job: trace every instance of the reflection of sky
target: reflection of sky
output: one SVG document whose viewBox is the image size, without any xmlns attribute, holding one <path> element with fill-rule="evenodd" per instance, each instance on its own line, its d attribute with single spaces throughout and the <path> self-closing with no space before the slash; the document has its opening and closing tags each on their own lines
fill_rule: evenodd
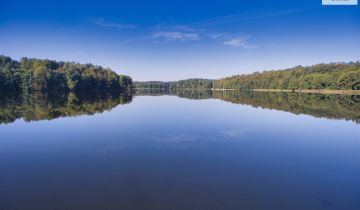
<svg viewBox="0 0 360 210">
<path fill-rule="evenodd" d="M 14 196 L 21 192 L 31 194 L 32 201 L 24 200 L 23 204 L 52 196 L 47 192 L 55 187 L 62 191 L 55 194 L 60 199 L 76 199 L 75 203 L 81 203 L 81 199 L 97 202 L 101 206 L 101 198 L 108 203 L 119 201 L 116 205 L 129 207 L 136 204 L 127 204 L 132 195 L 139 199 L 138 203 L 157 206 L 163 197 L 185 209 L 196 203 L 219 205 L 224 204 L 242 206 L 278 205 L 284 198 L 289 202 L 283 205 L 303 209 L 320 208 L 324 205 L 330 205 L 335 209 L 356 209 L 360 185 L 359 155 L 360 141 L 359 125 L 351 121 L 322 119 L 304 115 L 296 115 L 286 112 L 254 108 L 250 106 L 227 103 L 219 100 L 191 100 L 168 96 L 151 97 L 147 96 L 139 96 L 131 103 L 100 114 L 27 123 L 19 120 L 14 123 L 0 126 L 0 170 L 5 173 L 0 174 L 0 184 L 11 187 L 0 188 L 0 195 Z M 246 200 L 241 203 L 238 196 Z M 72 189 L 79 185 L 84 187 Z M 213 196 L 217 199 L 207 199 Z"/>
<path fill-rule="evenodd" d="M 0 39 L 1 45 L 0 54 L 8 55 L 18 59 L 23 56 L 75 61 L 84 63 L 89 62 L 110 67 L 119 72 L 129 74 L 136 80 L 175 80 L 194 77 L 219 78 L 236 74 L 326 62 L 354 61 L 359 59 L 360 14 L 358 6 L 321 6 L 321 1 L 306 0 L 244 1 L 182 1 L 130 2 L 105 0 L 100 3 L 95 3 L 80 1 L 65 1 L 54 3 L 50 1 L 14 1 L 4 0 L 0 9 Z"/>
<path fill-rule="evenodd" d="M 62 200 L 67 200 L 61 206 L 89 209 L 111 206 L 117 209 L 131 209 L 135 207 L 142 209 L 171 209 L 172 205 L 184 209 L 199 205 L 207 209 L 219 209 L 226 204 L 230 210 L 236 207 L 252 207 L 265 210 L 270 206 L 288 209 L 319 209 L 330 206 L 334 209 L 357 209 L 360 184 L 359 156 L 360 140 L 359 125 L 349 121 L 339 120 L 335 121 L 307 116 L 228 103 L 218 100 L 194 100 L 184 99 L 173 96 L 137 96 L 132 103 L 117 107 L 111 111 L 99 114 L 26 123 L 21 120 L 0 127 L 1 138 L 0 143 L 0 192 L 2 207 L 12 206 L 29 207 L 34 206 L 38 209 L 48 209 Z"/>
<path fill-rule="evenodd" d="M 82 116 L 74 118 L 62 118 L 49 121 L 43 121 L 27 123 L 20 120 L 8 125 L 1 125 L 0 130 L 2 135 L 1 146 L 2 155 L 10 154 L 17 151 L 30 152 L 34 149 L 45 153 L 49 146 L 54 150 L 78 149 L 83 146 L 92 148 L 96 150 L 100 147 L 108 148 L 158 144 L 173 145 L 185 144 L 189 145 L 198 144 L 257 144 L 261 143 L 270 144 L 298 145 L 304 149 L 311 145 L 313 149 L 318 149 L 322 152 L 346 152 L 357 150 L 360 142 L 356 140 L 360 134 L 357 130 L 359 125 L 352 122 L 341 120 L 328 120 L 305 115 L 295 115 L 287 112 L 262 109 L 257 109 L 250 106 L 233 104 L 215 100 L 191 100 L 168 96 L 155 97 L 147 96 L 136 97 L 131 104 L 119 106 L 111 111 L 91 116 Z"/>
</svg>

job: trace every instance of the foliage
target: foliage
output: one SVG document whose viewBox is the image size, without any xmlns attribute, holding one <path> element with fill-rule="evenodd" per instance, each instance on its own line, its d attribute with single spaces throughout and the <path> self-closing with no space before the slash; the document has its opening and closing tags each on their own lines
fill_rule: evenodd
<svg viewBox="0 0 360 210">
<path fill-rule="evenodd" d="M 261 73 L 257 72 L 246 75 L 238 75 L 217 80 L 195 79 L 181 80 L 177 82 L 167 82 L 169 83 L 156 82 L 138 83 L 137 87 L 146 88 L 155 88 L 159 87 L 164 88 L 168 87 L 173 90 L 178 89 L 231 89 L 240 90 L 263 89 L 287 89 L 291 90 L 302 89 L 327 89 L 356 90 L 360 90 L 360 62 L 352 63 L 340 63 L 322 64 L 306 67 L 299 66 L 284 70 L 279 70 L 265 71 Z"/>
<path fill-rule="evenodd" d="M 177 82 L 172 83 L 170 88 L 173 89 L 211 89 L 213 86 L 213 82 L 212 80 L 202 79 L 189 79 L 187 80 L 181 80 Z"/>
<path fill-rule="evenodd" d="M 134 82 L 134 85 L 136 89 L 166 89 L 168 90 L 172 84 L 172 82 L 168 82 L 154 81 L 151 81 L 147 82 Z"/>
<path fill-rule="evenodd" d="M 290 69 L 282 70 L 265 71 L 261 73 L 256 72 L 252 74 L 235 76 L 214 81 L 213 86 L 216 89 L 240 89 L 244 90 L 249 89 L 323 89 L 348 89 L 356 90 L 360 89 L 360 62 L 354 63 L 342 63 L 322 64 L 306 67 L 298 66 Z"/>
<path fill-rule="evenodd" d="M 164 89 L 168 90 L 185 89 L 211 89 L 213 84 L 213 80 L 201 79 L 189 79 L 185 80 L 181 80 L 176 82 L 163 82 L 159 81 L 139 82 L 135 82 L 135 87 L 138 89 Z"/>
<path fill-rule="evenodd" d="M 19 62 L 5 56 L 0 56 L 0 90 L 5 91 L 21 91 L 25 92 L 32 91 L 40 91 L 63 90 L 73 91 L 82 90 L 127 90 L 132 88 L 132 79 L 128 76 L 117 74 L 110 69 L 90 64 L 80 64 L 72 62 L 60 62 L 44 59 L 36 59 L 22 58 Z"/>
</svg>

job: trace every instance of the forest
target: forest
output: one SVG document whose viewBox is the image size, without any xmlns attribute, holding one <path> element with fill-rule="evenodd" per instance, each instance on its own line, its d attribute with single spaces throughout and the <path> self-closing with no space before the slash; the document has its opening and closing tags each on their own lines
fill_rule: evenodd
<svg viewBox="0 0 360 210">
<path fill-rule="evenodd" d="M 155 81 L 149 81 L 147 82 L 134 82 L 134 84 L 135 88 L 140 89 L 169 89 L 173 82 L 169 82 Z"/>
<path fill-rule="evenodd" d="M 182 80 L 172 83 L 171 88 L 172 89 L 209 89 L 213 88 L 213 82 L 212 80 L 202 79 L 190 79 L 186 80 Z"/>
<path fill-rule="evenodd" d="M 133 82 L 131 77 L 124 75 L 119 75 L 110 69 L 91 64 L 81 64 L 73 62 L 61 62 L 45 59 L 23 58 L 17 61 L 5 56 L 0 56 L 0 91 L 19 91 L 23 92 L 38 91 L 57 91 L 61 90 L 70 91 L 93 90 L 119 90 L 121 91 L 130 90 L 134 87 L 138 89 L 165 89 L 169 90 L 186 89 L 227 89 L 242 90 L 265 89 L 300 90 L 325 89 L 332 90 L 360 90 L 360 62 L 320 64 L 305 67 L 299 66 L 283 70 L 274 70 L 251 73 L 253 74 L 238 75 L 216 80 L 200 79 L 190 79 L 171 82 L 152 81 L 148 82 Z"/>
<path fill-rule="evenodd" d="M 145 82 L 134 82 L 135 88 L 138 89 L 165 89 L 169 90 L 173 89 L 212 89 L 213 87 L 213 82 L 212 80 L 204 79 L 189 79 L 185 80 L 181 80 L 174 82 L 151 81 Z"/>
<path fill-rule="evenodd" d="M 295 90 L 318 89 L 349 90 L 360 90 L 360 62 L 351 62 L 349 63 L 342 63 L 320 64 L 306 67 L 298 66 L 284 70 L 277 70 L 265 71 L 261 73 L 257 72 L 252 74 L 235 76 L 213 81 L 213 88 L 218 89 L 278 89 Z"/>
<path fill-rule="evenodd" d="M 81 64 L 73 62 L 61 62 L 45 59 L 22 58 L 19 62 L 8 57 L 0 55 L 0 91 L 19 91 L 23 92 L 40 91 L 70 91 L 93 90 L 117 90 L 124 91 L 132 88 L 132 78 L 125 75 L 119 75 L 110 69 L 91 64 Z"/>
<path fill-rule="evenodd" d="M 323 89 L 336 90 L 360 90 L 360 62 L 351 62 L 349 63 L 341 63 L 319 64 L 307 67 L 297 66 L 293 68 L 282 70 L 275 70 L 259 72 L 243 75 L 238 75 L 216 80 L 198 79 L 181 80 L 177 82 L 167 82 L 165 86 L 169 86 L 169 89 L 229 89 L 242 90 L 265 89 L 299 90 Z M 138 82 L 136 86 L 145 88 L 147 87 Z M 156 82 L 156 86 L 161 86 L 161 82 Z M 145 84 L 151 86 L 151 81 Z"/>
</svg>

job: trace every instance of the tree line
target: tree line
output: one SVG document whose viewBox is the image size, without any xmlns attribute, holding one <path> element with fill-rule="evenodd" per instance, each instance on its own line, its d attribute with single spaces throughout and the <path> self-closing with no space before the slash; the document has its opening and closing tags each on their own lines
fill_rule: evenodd
<svg viewBox="0 0 360 210">
<path fill-rule="evenodd" d="M 214 81 L 206 79 L 189 79 L 185 80 L 181 80 L 173 83 L 172 82 L 171 89 L 209 89 L 213 88 L 213 83 Z"/>
<path fill-rule="evenodd" d="M 351 62 L 349 63 L 342 63 L 320 64 L 306 67 L 300 66 L 284 70 L 279 70 L 265 71 L 261 73 L 257 72 L 253 74 L 234 76 L 214 81 L 213 88 L 218 89 L 285 89 L 289 90 L 310 89 L 328 89 L 351 90 L 360 90 L 360 62 Z"/>
<path fill-rule="evenodd" d="M 185 80 L 181 80 L 174 82 L 151 81 L 143 82 L 135 82 L 134 84 L 137 89 L 165 89 L 169 90 L 174 89 L 211 89 L 213 86 L 213 82 L 212 80 L 204 79 L 189 79 Z"/>
<path fill-rule="evenodd" d="M 360 62 L 351 62 L 347 63 L 341 63 L 319 64 L 305 67 L 299 66 L 283 70 L 275 70 L 259 72 L 243 75 L 238 75 L 216 80 L 198 79 L 181 80 L 176 82 L 167 82 L 166 85 L 171 89 L 230 89 L 241 90 L 264 89 L 302 90 L 309 89 L 322 89 L 345 90 L 360 90 Z M 145 87 L 141 82 L 138 82 L 136 86 L 145 88 L 152 85 L 152 82 L 148 82 Z M 156 86 L 162 86 L 161 82 L 156 82 Z"/>
<path fill-rule="evenodd" d="M 93 90 L 128 90 L 132 88 L 132 78 L 125 75 L 119 75 L 110 69 L 91 64 L 81 64 L 73 62 L 61 62 L 45 59 L 22 58 L 19 62 L 8 57 L 0 55 L 0 91 L 20 91 L 24 92 L 39 91 L 48 91 L 52 90 L 57 91 L 61 90 L 66 91 Z"/>
<path fill-rule="evenodd" d="M 136 89 L 170 89 L 172 82 L 153 81 L 149 81 L 147 82 L 134 82 L 134 85 Z"/>
</svg>

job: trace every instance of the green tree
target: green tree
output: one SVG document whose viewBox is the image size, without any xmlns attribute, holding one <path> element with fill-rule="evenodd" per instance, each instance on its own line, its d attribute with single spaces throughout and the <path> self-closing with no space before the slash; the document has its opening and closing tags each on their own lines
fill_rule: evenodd
<svg viewBox="0 0 360 210">
<path fill-rule="evenodd" d="M 47 71 L 46 67 L 42 66 L 37 66 L 33 73 L 33 89 L 36 91 L 40 91 L 47 90 L 48 86 L 47 81 L 48 83 L 48 78 Z"/>
</svg>

